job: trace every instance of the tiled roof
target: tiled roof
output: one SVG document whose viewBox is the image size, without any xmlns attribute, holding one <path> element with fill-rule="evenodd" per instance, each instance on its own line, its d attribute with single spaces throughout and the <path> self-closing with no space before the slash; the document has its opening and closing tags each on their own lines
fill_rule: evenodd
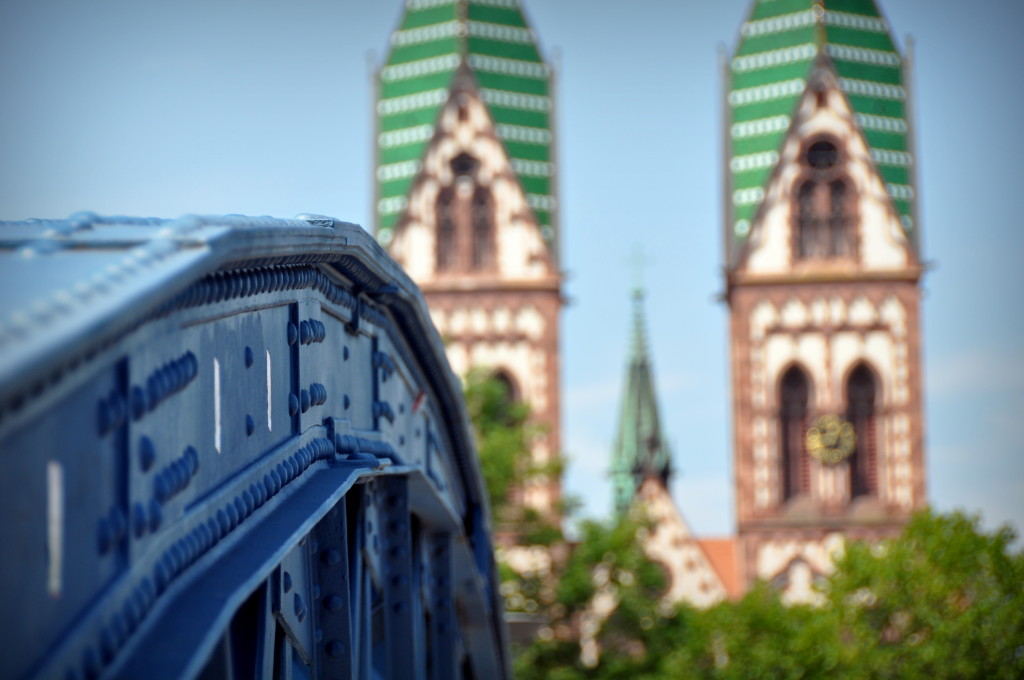
<svg viewBox="0 0 1024 680">
<path fill-rule="evenodd" d="M 857 123 L 908 235 L 914 230 L 913 215 L 912 159 L 909 153 L 906 100 L 901 56 L 893 40 L 889 26 L 873 0 L 755 0 L 747 21 L 741 27 L 739 43 L 731 62 L 731 79 L 728 103 L 732 219 L 730 237 L 735 245 L 746 240 L 778 158 L 779 151 L 791 123 L 795 107 L 806 89 L 811 70 L 820 55 L 826 55 L 835 69 L 839 84 L 854 111 Z"/>
<path fill-rule="evenodd" d="M 536 218 L 546 240 L 550 243 L 555 238 L 553 184 L 550 67 L 542 58 L 534 35 L 517 0 L 406 0 L 405 11 L 398 29 L 392 35 L 390 53 L 380 73 L 378 100 L 377 238 L 386 243 L 402 210 L 447 97 L 455 74 L 464 64 L 472 73 Z"/>
<path fill-rule="evenodd" d="M 743 595 L 743 585 L 738 565 L 737 552 L 737 540 L 734 536 L 724 538 L 714 538 L 696 539 L 720 579 L 727 592 L 729 599 L 735 600 Z"/>
</svg>

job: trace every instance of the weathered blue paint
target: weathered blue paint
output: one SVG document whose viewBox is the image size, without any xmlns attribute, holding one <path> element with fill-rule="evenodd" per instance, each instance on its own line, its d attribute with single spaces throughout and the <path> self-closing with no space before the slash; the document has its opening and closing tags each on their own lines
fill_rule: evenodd
<svg viewBox="0 0 1024 680">
<path fill-rule="evenodd" d="M 361 677 L 409 678 L 508 677 L 508 663 L 483 489 L 461 393 L 417 288 L 360 227 L 309 214 L 297 219 L 187 216 L 177 220 L 105 218 L 83 212 L 65 220 L 0 223 L 0 513 L 0 604 L 9 624 L 0 639 L 0 678 L 240 678 Z"/>
</svg>

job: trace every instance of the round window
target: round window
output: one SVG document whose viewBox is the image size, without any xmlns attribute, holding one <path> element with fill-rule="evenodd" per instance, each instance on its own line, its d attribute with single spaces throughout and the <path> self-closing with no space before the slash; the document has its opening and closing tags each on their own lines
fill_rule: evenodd
<svg viewBox="0 0 1024 680">
<path fill-rule="evenodd" d="M 839 157 L 839 152 L 835 145 L 828 141 L 822 140 L 814 143 L 808 148 L 806 156 L 808 164 L 813 168 L 819 170 L 826 170 L 832 168 L 838 163 Z"/>
</svg>

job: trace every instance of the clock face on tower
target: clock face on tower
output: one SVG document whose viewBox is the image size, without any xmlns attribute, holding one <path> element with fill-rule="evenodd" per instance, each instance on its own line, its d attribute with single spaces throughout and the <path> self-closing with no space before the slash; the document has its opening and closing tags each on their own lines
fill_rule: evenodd
<svg viewBox="0 0 1024 680">
<path fill-rule="evenodd" d="M 856 436 L 853 426 L 842 417 L 838 415 L 827 414 L 818 417 L 807 431 L 806 438 L 806 445 L 808 453 L 817 460 L 828 465 L 838 464 L 850 456 L 854 451 L 856 443 Z"/>
</svg>

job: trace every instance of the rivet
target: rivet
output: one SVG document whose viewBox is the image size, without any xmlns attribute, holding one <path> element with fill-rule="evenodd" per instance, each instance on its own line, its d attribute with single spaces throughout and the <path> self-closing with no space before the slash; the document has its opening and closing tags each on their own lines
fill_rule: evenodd
<svg viewBox="0 0 1024 680">
<path fill-rule="evenodd" d="M 337 595 L 329 595 L 323 599 L 323 606 L 329 611 L 337 611 L 342 607 L 344 603 L 342 598 Z"/>
<path fill-rule="evenodd" d="M 115 506 L 110 510 L 110 524 L 115 540 L 120 540 L 127 534 L 127 522 L 123 512 L 120 508 Z"/>
<path fill-rule="evenodd" d="M 298 338 L 298 330 L 294 323 L 289 322 L 287 326 L 287 341 L 289 345 L 294 345 Z"/>
<path fill-rule="evenodd" d="M 342 656 L 345 651 L 345 647 L 343 643 L 336 639 L 331 639 L 325 646 L 325 650 L 329 656 L 336 658 Z"/>
<path fill-rule="evenodd" d="M 154 532 L 158 530 L 162 522 L 162 505 L 155 499 L 150 501 L 149 506 L 149 527 L 151 532 Z"/>
<path fill-rule="evenodd" d="M 294 394 L 289 394 L 288 401 L 289 415 L 294 416 L 298 413 L 299 407 L 299 401 L 298 397 Z"/>
<path fill-rule="evenodd" d="M 136 385 L 131 389 L 131 407 L 133 419 L 138 420 L 142 418 L 145 413 L 147 408 L 145 391 L 140 386 Z"/>
<path fill-rule="evenodd" d="M 199 458 L 197 450 L 192 446 L 188 446 L 185 450 L 183 457 L 190 476 L 195 475 L 199 467 Z"/>
<path fill-rule="evenodd" d="M 299 324 L 300 340 L 301 344 L 310 344 L 312 340 L 312 330 L 309 321 L 303 321 Z"/>
<path fill-rule="evenodd" d="M 229 522 L 229 530 L 237 526 L 240 516 L 236 507 L 232 503 L 228 503 L 224 508 Z"/>
<path fill-rule="evenodd" d="M 349 409 L 350 405 L 350 399 L 348 395 L 346 394 L 343 399 L 343 405 L 345 410 Z"/>
<path fill-rule="evenodd" d="M 284 571 L 282 575 L 282 588 L 284 593 L 290 592 L 292 585 L 292 578 L 290 572 Z"/>
<path fill-rule="evenodd" d="M 154 444 L 149 437 L 144 436 L 140 438 L 139 447 L 139 460 L 142 471 L 149 471 L 152 467 L 155 461 L 156 456 Z"/>
<path fill-rule="evenodd" d="M 308 390 L 303 389 L 301 392 L 301 411 L 304 413 L 308 411 L 310 407 L 310 395 Z"/>
<path fill-rule="evenodd" d="M 343 360 L 347 361 L 349 358 L 349 349 L 347 345 L 343 347 Z"/>
<path fill-rule="evenodd" d="M 135 503 L 133 510 L 133 525 L 134 533 L 137 538 L 142 536 L 145 532 L 148 522 L 146 515 L 144 506 L 140 503 Z"/>
<path fill-rule="evenodd" d="M 333 548 L 325 550 L 321 553 L 321 560 L 328 566 L 335 566 L 341 562 L 341 555 L 339 551 Z"/>
<path fill-rule="evenodd" d="M 246 368 L 251 368 L 254 362 L 254 354 L 252 348 L 247 345 L 244 350 L 244 362 Z"/>
<path fill-rule="evenodd" d="M 254 420 L 251 415 L 246 415 L 246 424 L 245 422 L 246 432 L 247 436 L 251 436 L 254 432 L 255 428 L 255 424 Z"/>
</svg>

